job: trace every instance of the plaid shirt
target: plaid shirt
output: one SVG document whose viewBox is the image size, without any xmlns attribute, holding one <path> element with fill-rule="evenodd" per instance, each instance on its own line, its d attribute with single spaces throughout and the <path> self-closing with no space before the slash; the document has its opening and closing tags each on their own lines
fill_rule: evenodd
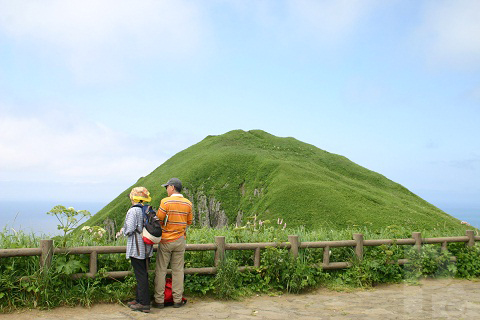
<svg viewBox="0 0 480 320">
<path fill-rule="evenodd" d="M 138 207 L 133 207 L 128 210 L 126 216 L 125 223 L 123 228 L 124 235 L 128 237 L 127 240 L 126 258 L 128 259 L 131 257 L 138 259 L 145 259 L 153 255 L 153 246 L 144 243 L 142 236 L 143 226 L 143 216 L 142 209 Z"/>
</svg>

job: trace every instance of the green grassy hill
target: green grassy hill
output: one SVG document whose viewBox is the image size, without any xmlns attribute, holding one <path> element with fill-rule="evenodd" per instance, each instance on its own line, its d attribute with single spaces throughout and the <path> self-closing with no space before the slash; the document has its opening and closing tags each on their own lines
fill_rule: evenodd
<svg viewBox="0 0 480 320">
<path fill-rule="evenodd" d="M 330 153 L 292 138 L 280 138 L 259 130 L 247 131 L 236 130 L 217 136 L 209 136 L 200 142 L 178 153 L 145 177 L 141 178 L 89 220 L 87 225 L 102 225 L 107 218 L 113 219 L 118 229 L 122 226 L 126 211 L 130 205 L 128 194 L 133 186 L 146 186 L 152 194 L 152 203 L 156 208 L 166 192 L 161 185 L 171 177 L 177 177 L 182 180 L 186 189 L 183 193 L 194 203 L 196 225 L 217 227 L 227 224 L 243 223 L 255 213 L 262 220 L 267 219 L 276 222 L 279 217 L 285 221 L 288 227 L 304 226 L 308 229 L 324 228 L 341 229 L 358 225 L 375 229 L 393 225 L 409 227 L 411 231 L 458 226 L 460 222 L 414 194 L 402 186 L 377 173 L 362 167 L 341 156 Z"/>
</svg>

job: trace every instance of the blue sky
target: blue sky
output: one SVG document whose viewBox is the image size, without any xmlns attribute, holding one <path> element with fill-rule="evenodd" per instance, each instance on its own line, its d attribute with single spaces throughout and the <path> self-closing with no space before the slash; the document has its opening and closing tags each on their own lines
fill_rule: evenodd
<svg viewBox="0 0 480 320">
<path fill-rule="evenodd" d="M 334 1 L 286 0 L 202 1 L 88 0 L 52 1 L 0 0 L 0 189 L 0 200 L 44 200 L 61 201 L 68 206 L 68 201 L 95 201 L 107 203 L 140 177 L 146 175 L 173 155 L 210 135 L 222 134 L 235 129 L 261 129 L 281 137 L 291 136 L 333 153 L 339 154 L 402 185 L 435 205 L 480 208 L 480 1 L 418 1 L 344 0 Z"/>
</svg>

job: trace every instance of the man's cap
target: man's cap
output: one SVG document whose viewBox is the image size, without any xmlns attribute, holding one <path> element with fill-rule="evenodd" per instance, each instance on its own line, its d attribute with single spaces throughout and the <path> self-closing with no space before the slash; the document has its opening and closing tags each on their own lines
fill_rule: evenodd
<svg viewBox="0 0 480 320">
<path fill-rule="evenodd" d="M 161 185 L 164 187 L 166 187 L 170 185 L 174 186 L 176 190 L 180 191 L 182 188 L 182 182 L 177 178 L 172 178 L 168 180 L 167 183 Z"/>
</svg>

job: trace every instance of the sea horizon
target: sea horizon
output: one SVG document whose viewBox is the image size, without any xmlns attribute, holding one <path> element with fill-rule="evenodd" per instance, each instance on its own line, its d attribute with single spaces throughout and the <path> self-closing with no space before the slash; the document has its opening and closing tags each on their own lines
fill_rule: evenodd
<svg viewBox="0 0 480 320">
<path fill-rule="evenodd" d="M 92 216 L 102 209 L 107 203 L 95 201 L 90 202 L 82 201 L 32 201 L 28 202 L 14 201 L 0 201 L 0 226 L 1 230 L 7 229 L 16 232 L 22 231 L 25 233 L 33 233 L 37 235 L 50 235 L 52 236 L 64 233 L 58 230 L 57 226 L 59 222 L 55 216 L 46 215 L 55 205 L 63 205 L 66 207 L 72 207 L 76 210 L 86 210 L 90 212 Z M 83 219 L 80 224 L 88 220 L 89 219 Z"/>
<path fill-rule="evenodd" d="M 33 233 L 37 235 L 48 235 L 52 236 L 62 234 L 57 228 L 58 222 L 56 217 L 45 214 L 49 211 L 56 205 L 62 204 L 68 207 L 73 207 L 77 210 L 86 210 L 90 212 L 92 216 L 109 203 L 95 201 L 91 202 L 81 201 L 66 201 L 62 202 L 46 201 L 17 202 L 13 201 L 0 201 L 0 230 L 8 230 L 16 232 L 21 230 L 25 233 Z M 464 207 L 460 205 L 443 205 L 438 208 L 459 220 L 467 222 L 472 226 L 480 229 L 480 206 L 476 207 Z M 87 219 L 80 221 L 84 223 Z"/>
</svg>

